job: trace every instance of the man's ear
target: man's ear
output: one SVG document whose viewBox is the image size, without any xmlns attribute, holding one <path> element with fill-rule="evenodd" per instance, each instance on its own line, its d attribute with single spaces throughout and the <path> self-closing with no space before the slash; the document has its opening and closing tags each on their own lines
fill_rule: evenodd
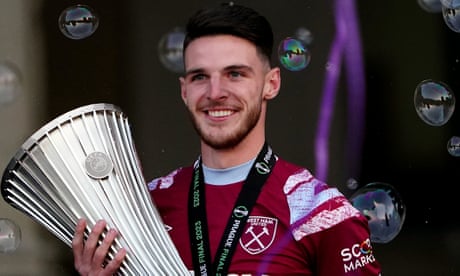
<svg viewBox="0 0 460 276">
<path fill-rule="evenodd" d="M 185 105 L 187 105 L 187 93 L 185 87 L 185 78 L 183 77 L 179 77 L 180 87 L 181 93 L 181 97 Z"/>
<path fill-rule="evenodd" d="M 281 81 L 280 71 L 279 67 L 273 67 L 266 75 L 266 76 L 264 88 L 264 93 L 263 97 L 267 100 L 275 98 L 278 94 L 280 89 Z"/>
</svg>

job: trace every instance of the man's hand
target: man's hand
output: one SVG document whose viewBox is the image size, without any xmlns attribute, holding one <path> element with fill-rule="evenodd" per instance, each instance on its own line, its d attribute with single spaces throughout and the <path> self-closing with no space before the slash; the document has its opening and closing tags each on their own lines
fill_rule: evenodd
<svg viewBox="0 0 460 276">
<path fill-rule="evenodd" d="M 85 276 L 90 276 L 97 275 L 101 276 L 106 275 L 111 275 L 115 274 L 121 265 L 126 255 L 126 250 L 122 248 L 116 254 L 112 260 L 105 264 L 107 254 L 112 244 L 118 233 L 115 229 L 111 229 L 107 232 L 105 237 L 100 245 L 98 245 L 98 241 L 106 226 L 106 222 L 103 220 L 98 221 L 94 226 L 86 241 L 84 241 L 84 234 L 86 226 L 86 222 L 84 219 L 80 219 L 77 224 L 74 237 L 72 241 L 72 247 L 74 258 L 74 265 L 79 274 Z"/>
</svg>

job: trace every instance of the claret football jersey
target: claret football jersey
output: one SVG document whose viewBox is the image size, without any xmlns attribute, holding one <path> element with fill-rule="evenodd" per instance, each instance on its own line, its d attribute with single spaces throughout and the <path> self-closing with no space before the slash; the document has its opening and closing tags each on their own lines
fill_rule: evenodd
<svg viewBox="0 0 460 276">
<path fill-rule="evenodd" d="M 380 266 L 374 256 L 366 218 L 335 188 L 331 187 L 315 178 L 308 170 L 278 158 L 274 167 L 262 190 L 244 227 L 229 268 L 229 275 L 313 275 L 317 276 L 362 275 L 380 275 Z M 164 177 L 156 178 L 148 184 L 154 202 L 161 215 L 166 228 L 186 266 L 193 271 L 191 246 L 188 221 L 188 201 L 193 167 L 178 168 Z M 212 170 L 204 168 L 206 207 L 211 254 L 214 256 L 234 205 L 252 162 L 224 170 Z"/>
</svg>

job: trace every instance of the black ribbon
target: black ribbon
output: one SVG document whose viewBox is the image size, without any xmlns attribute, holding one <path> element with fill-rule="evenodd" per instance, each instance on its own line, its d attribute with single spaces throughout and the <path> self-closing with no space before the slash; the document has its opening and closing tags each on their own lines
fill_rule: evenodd
<svg viewBox="0 0 460 276">
<path fill-rule="evenodd" d="M 218 247 L 213 263 L 211 263 L 211 254 L 209 242 L 209 235 L 206 215 L 205 196 L 205 185 L 201 157 L 194 168 L 190 189 L 189 198 L 189 223 L 192 257 L 195 275 L 214 275 L 218 276 L 227 274 L 233 255 L 244 228 L 245 224 L 254 205 L 266 180 L 270 174 L 277 159 L 266 142 L 258 155 L 239 194 Z"/>
</svg>

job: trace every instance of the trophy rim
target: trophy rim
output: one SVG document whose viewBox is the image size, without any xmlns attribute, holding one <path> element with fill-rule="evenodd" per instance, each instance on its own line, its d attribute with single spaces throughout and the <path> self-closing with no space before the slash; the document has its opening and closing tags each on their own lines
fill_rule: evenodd
<svg viewBox="0 0 460 276">
<path fill-rule="evenodd" d="M 123 114 L 122 109 L 118 106 L 114 104 L 108 103 L 92 103 L 94 104 L 83 105 L 61 114 L 56 117 L 38 129 L 31 135 L 26 139 L 13 156 L 8 163 L 3 172 L 3 173 L 0 185 L 2 197 L 6 202 L 10 203 L 7 199 L 7 195 L 8 181 L 11 172 L 15 169 L 19 162 L 29 149 L 30 150 L 44 135 L 60 125 L 64 122 L 81 115 L 92 112 L 105 111 L 113 111 L 118 113 Z"/>
</svg>

